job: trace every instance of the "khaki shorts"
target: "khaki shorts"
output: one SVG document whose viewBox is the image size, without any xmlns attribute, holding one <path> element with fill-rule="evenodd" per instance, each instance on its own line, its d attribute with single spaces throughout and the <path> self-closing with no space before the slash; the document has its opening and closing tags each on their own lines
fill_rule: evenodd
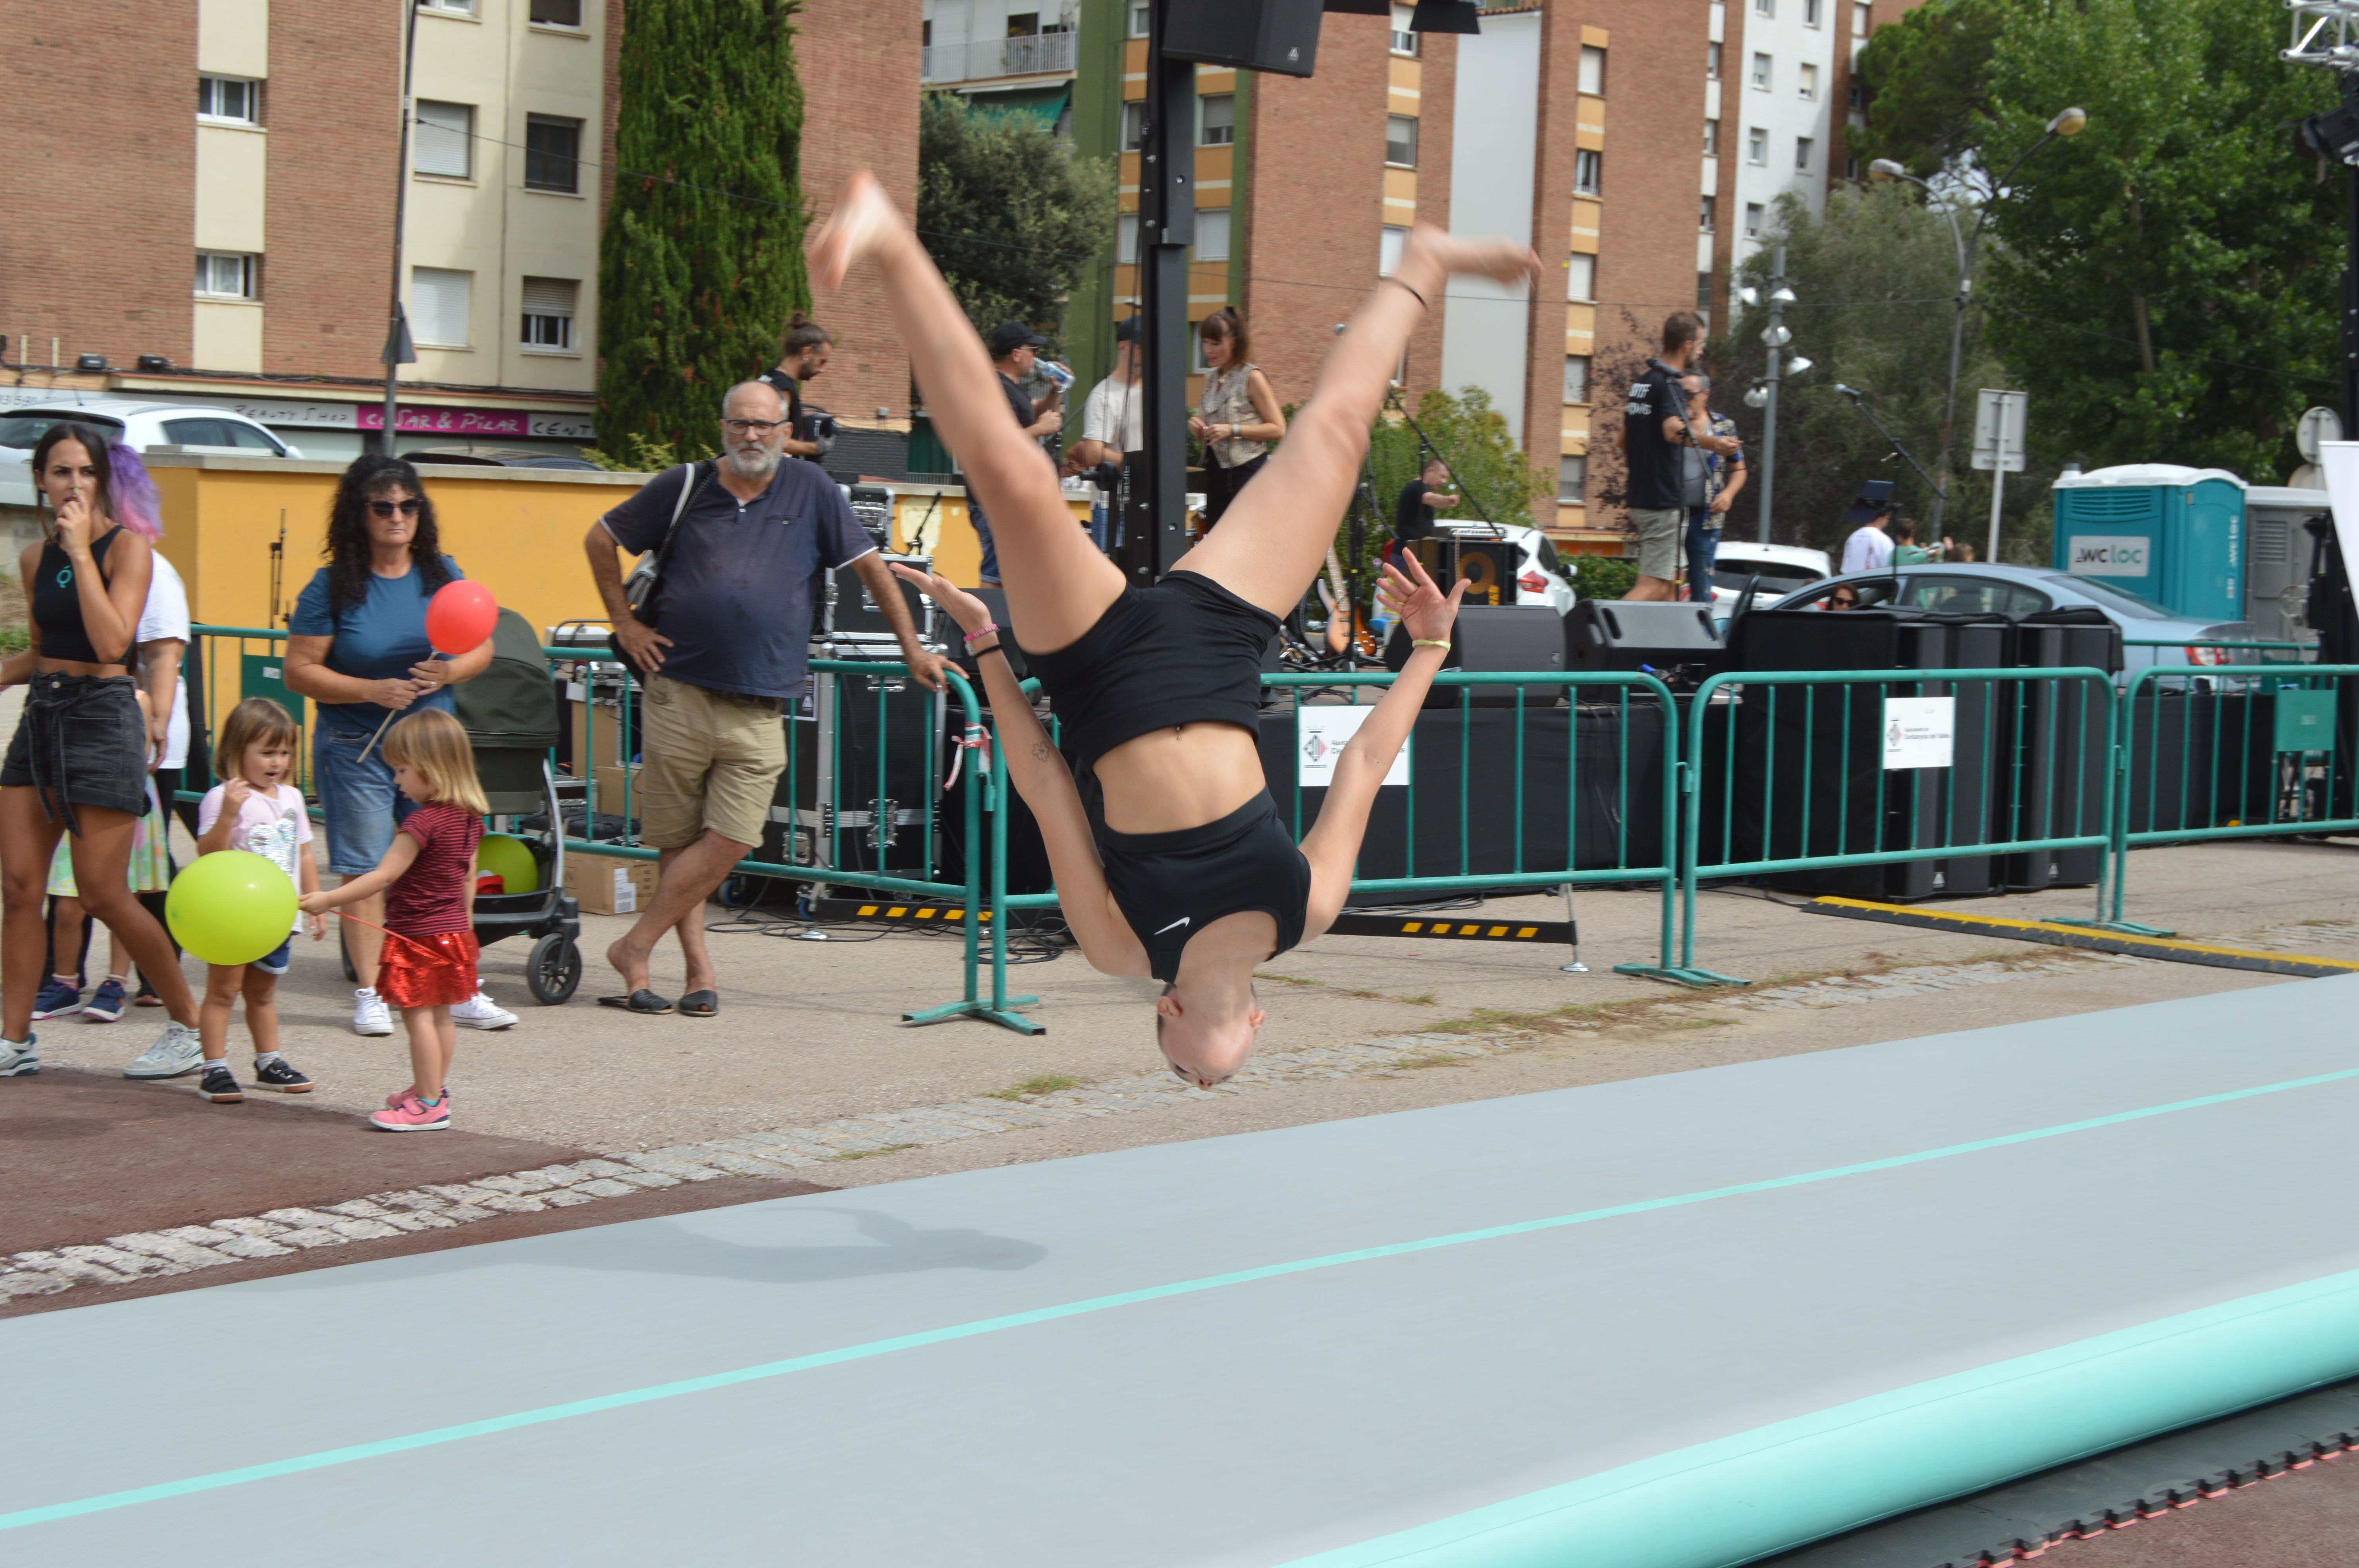
<svg viewBox="0 0 2359 1568">
<path fill-rule="evenodd" d="M 1683 546 L 1687 513 L 1680 508 L 1654 509 L 1632 508 L 1626 513 L 1638 535 L 1637 569 L 1640 575 L 1668 582 L 1676 581 Z"/>
<path fill-rule="evenodd" d="M 777 700 L 712 690 L 657 676 L 647 683 L 643 702 L 640 770 L 637 790 L 643 842 L 658 849 L 684 848 L 708 830 L 748 847 L 760 843 L 786 760 L 784 728 Z"/>
</svg>

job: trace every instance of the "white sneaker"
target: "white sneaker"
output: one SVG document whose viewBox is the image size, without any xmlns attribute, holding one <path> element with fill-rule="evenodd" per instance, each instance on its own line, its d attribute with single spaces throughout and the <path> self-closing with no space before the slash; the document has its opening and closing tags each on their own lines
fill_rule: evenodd
<svg viewBox="0 0 2359 1568">
<path fill-rule="evenodd" d="M 480 989 L 469 1001 L 451 1006 L 451 1020 L 457 1026 L 480 1030 L 502 1030 L 514 1026 L 518 1021 L 517 1015 L 502 1009 Z"/>
<path fill-rule="evenodd" d="M 355 1004 L 352 1026 L 354 1034 L 364 1036 L 388 1036 L 394 1033 L 389 1009 L 372 988 L 361 988 L 354 991 Z"/>
<path fill-rule="evenodd" d="M 177 1022 L 168 1022 L 157 1042 L 145 1053 L 124 1069 L 125 1077 L 136 1079 L 159 1079 L 183 1076 L 198 1069 L 203 1059 L 198 1031 Z"/>
<path fill-rule="evenodd" d="M 0 1039 L 0 1076 L 28 1076 L 38 1072 L 40 1064 L 36 1050 L 37 1036 L 28 1034 L 28 1038 L 21 1044 Z"/>
</svg>

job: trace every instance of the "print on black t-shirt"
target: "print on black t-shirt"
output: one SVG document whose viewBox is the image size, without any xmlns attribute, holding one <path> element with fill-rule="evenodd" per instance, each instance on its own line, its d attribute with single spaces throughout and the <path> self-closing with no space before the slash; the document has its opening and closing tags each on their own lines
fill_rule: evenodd
<svg viewBox="0 0 2359 1568">
<path fill-rule="evenodd" d="M 1625 451 L 1629 472 L 1626 506 L 1636 509 L 1656 510 L 1679 508 L 1682 503 L 1681 444 L 1665 438 L 1664 422 L 1680 412 L 1680 392 L 1669 375 L 1652 368 L 1631 384 L 1625 406 Z"/>
</svg>

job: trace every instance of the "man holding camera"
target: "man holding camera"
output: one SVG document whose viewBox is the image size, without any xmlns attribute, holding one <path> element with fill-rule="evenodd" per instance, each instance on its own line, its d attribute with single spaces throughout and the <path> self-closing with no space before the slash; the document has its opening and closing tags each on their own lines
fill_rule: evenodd
<svg viewBox="0 0 2359 1568">
<path fill-rule="evenodd" d="M 1690 416 L 1689 395 L 1680 383 L 1701 352 L 1702 326 L 1696 314 L 1681 310 L 1666 319 L 1661 339 L 1665 358 L 1649 361 L 1648 370 L 1629 387 L 1623 423 L 1614 427 L 1614 441 L 1627 461 L 1627 512 L 1639 541 L 1637 582 L 1625 597 L 1628 600 L 1671 600 L 1677 599 L 1677 579 L 1690 514 L 1684 503 L 1683 462 L 1685 449 L 1691 446 L 1722 457 L 1734 458 L 1742 450 L 1740 440 L 1700 427 Z"/>
<path fill-rule="evenodd" d="M 1092 389 L 1083 404 L 1081 438 L 1067 451 L 1064 472 L 1093 481 L 1099 494 L 1093 509 L 1092 534 L 1101 551 L 1120 546 L 1119 530 L 1110 514 L 1118 504 L 1121 472 L 1130 454 L 1143 451 L 1143 387 L 1140 381 L 1139 318 L 1133 316 L 1115 326 L 1116 358 L 1113 372 Z"/>
</svg>

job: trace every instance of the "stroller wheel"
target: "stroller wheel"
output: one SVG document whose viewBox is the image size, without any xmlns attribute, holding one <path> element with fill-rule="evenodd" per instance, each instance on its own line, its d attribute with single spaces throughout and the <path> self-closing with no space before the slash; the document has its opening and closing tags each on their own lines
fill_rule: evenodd
<svg viewBox="0 0 2359 1568">
<path fill-rule="evenodd" d="M 569 1000 L 579 985 L 582 965 L 577 945 L 561 932 L 553 932 L 539 937 L 527 957 L 527 975 L 528 987 L 537 1002 L 546 1005 L 560 1005 Z"/>
</svg>

